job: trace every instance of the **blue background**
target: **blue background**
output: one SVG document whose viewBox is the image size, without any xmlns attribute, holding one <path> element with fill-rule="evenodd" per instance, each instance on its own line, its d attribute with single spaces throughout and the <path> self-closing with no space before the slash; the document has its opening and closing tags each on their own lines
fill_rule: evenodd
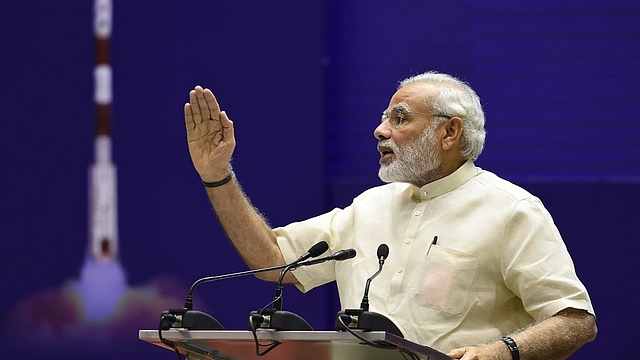
<svg viewBox="0 0 640 360">
<path fill-rule="evenodd" d="M 619 0 L 555 1 L 478 0 L 430 1 L 330 1 L 115 1 L 111 54 L 113 73 L 112 135 L 118 178 L 120 258 L 132 288 L 160 282 L 184 296 L 190 284 L 201 276 L 240 271 L 247 269 L 220 229 L 189 159 L 181 109 L 196 84 L 211 88 L 235 125 L 238 146 L 233 160 L 236 174 L 251 199 L 275 227 L 347 205 L 360 191 L 377 184 L 377 153 L 372 131 L 400 79 L 432 68 L 461 77 L 477 90 L 485 106 L 488 133 L 486 147 L 477 164 L 539 195 L 553 215 L 573 257 L 578 274 L 589 289 L 598 316 L 599 336 L 571 358 L 580 359 L 638 357 L 633 351 L 638 342 L 632 326 L 640 321 L 640 313 L 633 298 L 640 276 L 636 267 L 640 192 L 640 2 Z M 1 83 L 2 118 L 0 136 L 2 182 L 0 279 L 3 285 L 0 307 L 7 318 L 21 318 L 15 307 L 37 294 L 56 292 L 79 274 L 87 245 L 87 170 L 93 160 L 94 105 L 93 97 L 94 37 L 92 31 L 92 1 L 5 1 L 0 4 Z M 196 302 L 229 329 L 245 329 L 247 313 L 270 302 L 275 285 L 248 277 L 199 286 Z M 78 357 L 134 359 L 173 358 L 173 354 L 137 339 L 137 329 L 156 329 L 158 319 L 142 317 L 116 332 L 127 340 L 108 347 L 64 348 Z M 285 287 L 284 308 L 302 315 L 318 330 L 333 329 L 333 317 L 339 306 L 334 285 L 327 285 L 302 295 L 293 287 Z M 14 323 L 5 320 L 3 339 L 35 354 L 54 350 L 12 338 Z"/>
</svg>

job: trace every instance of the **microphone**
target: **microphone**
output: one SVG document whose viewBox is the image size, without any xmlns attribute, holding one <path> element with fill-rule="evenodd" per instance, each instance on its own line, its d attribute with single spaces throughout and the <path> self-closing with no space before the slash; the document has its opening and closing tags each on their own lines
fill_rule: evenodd
<svg viewBox="0 0 640 360">
<path fill-rule="evenodd" d="M 357 254 L 355 249 L 348 249 L 340 250 L 329 256 L 323 258 L 306 261 L 298 264 L 298 266 L 308 266 L 317 264 L 328 261 L 341 261 L 349 259 L 354 258 Z"/>
<path fill-rule="evenodd" d="M 389 254 L 389 247 L 385 244 L 380 244 L 377 250 L 377 255 L 379 263 L 379 267 L 377 272 L 367 279 L 363 298 L 359 309 L 348 309 L 338 312 L 336 317 L 335 328 L 339 331 L 347 331 L 355 335 L 352 329 L 357 329 L 365 331 L 383 331 L 391 333 L 400 337 L 404 338 L 403 334 L 391 320 L 383 315 L 378 313 L 369 311 L 369 307 L 368 294 L 371 281 L 381 273 L 385 261 Z"/>
<path fill-rule="evenodd" d="M 381 273 L 384 263 L 389 253 L 389 249 L 387 245 L 383 243 L 378 247 L 377 252 L 377 256 L 379 260 L 379 268 L 377 272 L 369 278 L 367 279 L 364 293 L 362 301 L 360 306 L 362 310 L 367 311 L 369 310 L 369 306 L 368 295 L 371 281 Z"/>
<path fill-rule="evenodd" d="M 278 330 L 299 331 L 313 330 L 307 322 L 296 314 L 282 310 L 282 281 L 286 272 L 290 270 L 294 270 L 301 266 L 308 266 L 317 264 L 328 261 L 341 261 L 350 259 L 356 256 L 356 251 L 353 249 L 340 250 L 329 256 L 323 258 L 300 262 L 304 255 L 300 257 L 297 261 L 284 268 L 281 273 L 274 298 L 272 309 L 263 309 L 259 311 L 254 311 L 250 313 L 250 318 L 249 325 L 252 331 L 258 328 L 269 328 Z M 317 252 L 313 253 L 311 248 L 308 253 L 312 254 L 308 257 L 314 257 L 327 250 L 328 246 L 324 243 L 325 246 L 318 246 Z"/>
<path fill-rule="evenodd" d="M 191 286 L 185 301 L 184 308 L 178 309 L 169 309 L 162 312 L 160 326 L 160 330 L 167 330 L 173 327 L 178 328 L 184 328 L 190 330 L 225 330 L 218 321 L 208 314 L 193 309 L 193 293 L 196 287 L 203 283 L 249 275 L 270 271 L 284 269 L 312 257 L 316 257 L 324 252 L 328 249 L 328 245 L 325 241 L 321 241 L 313 246 L 297 260 L 290 264 L 276 266 L 220 275 L 204 277 L 197 280 Z"/>
<path fill-rule="evenodd" d="M 326 241 L 321 241 L 312 246 L 306 253 L 301 256 L 295 261 L 283 268 L 281 272 L 278 280 L 273 302 L 273 308 L 276 312 L 282 309 L 282 293 L 283 289 L 282 284 L 285 274 L 290 270 L 294 269 L 298 267 L 299 263 L 312 257 L 316 257 L 320 255 L 328 250 L 328 245 Z"/>
<path fill-rule="evenodd" d="M 315 244 L 304 254 L 299 257 L 293 264 L 306 260 L 312 257 L 316 257 L 327 251 L 329 247 L 327 242 L 326 241 L 322 241 Z"/>
</svg>

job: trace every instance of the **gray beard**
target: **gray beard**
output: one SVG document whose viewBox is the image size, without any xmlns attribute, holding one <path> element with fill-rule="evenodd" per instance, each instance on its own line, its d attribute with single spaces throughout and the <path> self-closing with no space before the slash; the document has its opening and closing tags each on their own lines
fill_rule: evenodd
<svg viewBox="0 0 640 360">
<path fill-rule="evenodd" d="M 388 140 L 379 142 L 379 146 L 386 146 L 392 149 L 395 156 L 395 160 L 389 164 L 381 164 L 378 174 L 379 178 L 385 183 L 398 182 L 405 182 L 420 187 L 441 177 L 442 169 L 442 162 L 437 150 L 437 143 L 435 140 L 435 134 L 436 126 L 430 126 L 423 131 L 419 138 L 412 142 L 402 147 L 400 147 Z"/>
</svg>

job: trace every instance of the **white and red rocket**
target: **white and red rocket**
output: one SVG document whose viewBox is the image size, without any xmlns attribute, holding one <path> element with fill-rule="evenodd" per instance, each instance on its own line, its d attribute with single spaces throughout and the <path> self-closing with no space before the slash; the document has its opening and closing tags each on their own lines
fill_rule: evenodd
<svg viewBox="0 0 640 360">
<path fill-rule="evenodd" d="M 113 8 L 111 0 L 95 0 L 94 7 L 94 27 L 96 56 L 94 74 L 94 98 L 96 113 L 95 158 L 89 170 L 89 239 L 88 256 L 97 261 L 112 261 L 117 259 L 118 255 L 117 195 L 117 171 L 112 159 L 112 146 L 110 132 L 110 114 L 112 98 L 112 71 L 109 61 L 109 41 L 112 30 L 112 16 Z"/>
</svg>

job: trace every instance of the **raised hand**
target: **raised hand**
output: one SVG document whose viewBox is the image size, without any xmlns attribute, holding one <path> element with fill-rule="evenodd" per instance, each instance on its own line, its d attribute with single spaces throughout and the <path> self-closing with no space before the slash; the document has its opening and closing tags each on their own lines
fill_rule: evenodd
<svg viewBox="0 0 640 360">
<path fill-rule="evenodd" d="M 189 103 L 184 104 L 185 121 L 189 150 L 192 161 L 202 180 L 208 182 L 218 181 L 226 177 L 230 171 L 229 164 L 236 145 L 235 141 L 232 121 L 228 118 L 226 112 L 221 110 L 215 97 L 209 89 L 204 89 L 199 85 L 189 92 Z"/>
</svg>

